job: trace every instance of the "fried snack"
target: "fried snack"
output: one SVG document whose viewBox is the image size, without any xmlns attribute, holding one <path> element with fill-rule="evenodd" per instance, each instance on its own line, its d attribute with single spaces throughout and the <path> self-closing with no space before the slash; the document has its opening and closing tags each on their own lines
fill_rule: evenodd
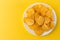
<svg viewBox="0 0 60 40">
<path fill-rule="evenodd" d="M 37 13 L 35 13 L 35 22 L 39 25 L 41 25 L 43 22 L 43 17 L 42 17 Z M 40 19 L 41 17 L 41 21 Z"/>
<path fill-rule="evenodd" d="M 30 18 L 31 17 L 26 17 L 25 19 L 24 17 L 24 22 L 28 25 L 33 25 L 34 23 L 34 19 Z"/>
<path fill-rule="evenodd" d="M 35 18 L 35 22 L 37 20 L 40 15 L 37 13 L 36 12 L 34 16 Z"/>
<path fill-rule="evenodd" d="M 51 21 L 50 26 L 53 30 L 54 28 L 54 23 L 52 22 Z"/>
<path fill-rule="evenodd" d="M 28 25 L 28 27 L 34 31 L 37 35 L 40 35 L 44 32 L 46 32 L 50 30 L 50 29 L 54 29 L 54 17 L 52 11 L 47 7 L 41 4 L 38 4 L 34 6 L 33 7 L 28 9 L 26 13 L 27 15 L 28 16 L 24 18 L 24 22 Z"/>
<path fill-rule="evenodd" d="M 42 27 L 43 30 L 46 31 L 50 30 L 50 28 L 48 24 L 43 24 Z"/>
<path fill-rule="evenodd" d="M 47 17 L 45 17 L 45 19 L 44 23 L 47 24 L 51 22 L 51 19 Z"/>
<path fill-rule="evenodd" d="M 44 18 L 43 17 L 38 15 L 37 17 L 37 14 L 35 14 L 35 20 L 37 24 L 42 25 L 44 21 Z"/>
<path fill-rule="evenodd" d="M 52 10 L 48 10 L 46 13 L 46 16 L 50 18 L 52 20 L 54 20 L 54 17 L 52 12 L 50 11 Z"/>
<path fill-rule="evenodd" d="M 39 4 L 38 4 L 33 7 L 35 11 L 36 12 L 40 12 L 40 10 L 43 5 Z"/>
<path fill-rule="evenodd" d="M 31 16 L 35 14 L 33 13 L 35 13 L 33 8 L 31 8 L 27 10 L 27 16 Z"/>
<path fill-rule="evenodd" d="M 31 25 L 29 25 L 29 28 L 33 30 L 37 30 L 39 26 L 36 22 L 35 24 Z"/>
<path fill-rule="evenodd" d="M 44 6 L 43 5 L 40 11 L 41 15 L 44 16 L 45 16 L 47 11 L 48 11 L 48 8 Z"/>
<path fill-rule="evenodd" d="M 42 28 L 40 26 L 39 29 L 35 30 L 34 32 L 38 35 L 40 35 L 44 32 Z"/>
</svg>

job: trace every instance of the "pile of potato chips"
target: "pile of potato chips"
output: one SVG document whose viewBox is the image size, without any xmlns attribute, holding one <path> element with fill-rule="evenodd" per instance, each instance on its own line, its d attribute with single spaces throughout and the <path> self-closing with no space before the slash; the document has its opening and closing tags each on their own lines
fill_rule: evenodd
<svg viewBox="0 0 60 40">
<path fill-rule="evenodd" d="M 26 23 L 30 29 L 34 30 L 34 32 L 38 35 L 40 35 L 44 32 L 50 31 L 49 30 L 54 28 L 54 16 L 52 12 L 52 10 L 51 10 L 47 7 L 41 4 L 38 4 L 30 8 L 26 11 L 27 17 L 24 18 L 24 23 Z"/>
</svg>

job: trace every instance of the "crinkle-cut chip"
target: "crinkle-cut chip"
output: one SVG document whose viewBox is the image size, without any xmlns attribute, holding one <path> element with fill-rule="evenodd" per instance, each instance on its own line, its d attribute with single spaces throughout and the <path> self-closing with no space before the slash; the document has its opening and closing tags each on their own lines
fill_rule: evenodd
<svg viewBox="0 0 60 40">
<path fill-rule="evenodd" d="M 34 20 L 32 18 L 26 17 L 28 18 L 24 18 L 25 23 L 28 25 L 33 25 L 34 24 Z"/>
<path fill-rule="evenodd" d="M 45 19 L 46 20 L 43 22 L 47 24 L 51 22 L 51 19 L 47 17 L 45 17 Z"/>
<path fill-rule="evenodd" d="M 33 7 L 36 12 L 39 12 L 41 8 L 43 5 L 39 4 L 37 5 L 36 5 Z"/>
<path fill-rule="evenodd" d="M 43 26 L 42 24 L 42 28 L 45 32 L 46 31 L 50 30 L 50 27 L 48 25 L 44 24 Z"/>
<path fill-rule="evenodd" d="M 40 11 L 41 15 L 44 16 L 45 16 L 45 15 L 48 10 L 48 8 L 44 6 L 43 5 Z"/>
<path fill-rule="evenodd" d="M 40 26 L 36 23 L 32 25 L 29 25 L 29 28 L 33 30 L 37 30 L 39 27 Z"/>
<path fill-rule="evenodd" d="M 50 26 L 53 30 L 54 28 L 54 23 L 52 22 L 51 21 Z"/>
<path fill-rule="evenodd" d="M 42 25 L 44 21 L 44 17 L 40 16 L 38 17 L 36 17 L 35 20 L 38 25 Z"/>
<path fill-rule="evenodd" d="M 34 14 L 35 12 L 33 8 L 31 8 L 27 10 L 27 16 L 30 16 Z"/>
<path fill-rule="evenodd" d="M 54 16 L 51 10 L 49 10 L 46 12 L 46 16 L 50 18 L 52 19 L 50 20 L 54 20 Z"/>
<path fill-rule="evenodd" d="M 40 35 L 44 32 L 40 26 L 40 29 L 33 31 L 38 35 Z"/>
</svg>

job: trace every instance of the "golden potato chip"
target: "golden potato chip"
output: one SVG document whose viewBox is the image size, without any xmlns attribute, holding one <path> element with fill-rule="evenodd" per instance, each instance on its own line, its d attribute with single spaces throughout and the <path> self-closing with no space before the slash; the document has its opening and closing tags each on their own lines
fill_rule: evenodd
<svg viewBox="0 0 60 40">
<path fill-rule="evenodd" d="M 43 26 L 42 24 L 42 28 L 45 32 L 46 31 L 50 30 L 50 27 L 48 25 L 44 24 Z"/>
<path fill-rule="evenodd" d="M 45 17 L 45 19 L 44 23 L 49 24 L 47 23 L 51 22 L 51 19 L 47 17 Z"/>
<path fill-rule="evenodd" d="M 37 5 L 36 5 L 33 7 L 36 12 L 39 12 L 41 8 L 43 5 L 39 4 Z"/>
<path fill-rule="evenodd" d="M 33 31 L 38 35 L 40 35 L 44 32 L 40 26 L 40 29 Z"/>
<path fill-rule="evenodd" d="M 54 24 L 55 23 L 51 22 L 50 26 L 53 30 L 54 28 Z"/>
<path fill-rule="evenodd" d="M 23 19 L 25 20 L 25 21 L 27 25 L 33 25 L 34 24 L 34 20 L 28 17 Z"/>
<path fill-rule="evenodd" d="M 30 15 L 32 16 L 28 16 L 28 18 L 32 18 L 30 19 L 34 20 L 34 15 Z"/>
<path fill-rule="evenodd" d="M 46 16 L 50 18 L 52 19 L 50 20 L 54 20 L 54 18 L 53 14 L 51 10 L 49 10 L 46 12 Z"/>
<path fill-rule="evenodd" d="M 35 18 L 36 23 L 39 23 L 37 24 L 42 25 L 44 21 L 44 18 L 41 16 Z"/>
<path fill-rule="evenodd" d="M 44 6 L 43 5 L 40 11 L 41 15 L 44 16 L 45 16 L 47 11 L 48 11 L 48 8 Z"/>
<path fill-rule="evenodd" d="M 39 27 L 40 26 L 36 23 L 32 25 L 29 25 L 29 28 L 33 30 L 37 30 Z"/>
<path fill-rule="evenodd" d="M 38 13 L 35 13 L 34 17 L 35 15 L 35 21 L 40 15 Z"/>
<path fill-rule="evenodd" d="M 31 9 L 28 9 L 27 14 L 27 16 L 35 15 L 33 14 L 35 13 L 33 8 L 29 8 Z"/>
</svg>

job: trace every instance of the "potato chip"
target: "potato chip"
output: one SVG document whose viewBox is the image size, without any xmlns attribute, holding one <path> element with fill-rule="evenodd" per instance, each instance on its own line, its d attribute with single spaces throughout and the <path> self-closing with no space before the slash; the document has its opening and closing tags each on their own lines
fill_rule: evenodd
<svg viewBox="0 0 60 40">
<path fill-rule="evenodd" d="M 47 11 L 48 11 L 48 8 L 44 6 L 43 5 L 40 11 L 41 15 L 44 16 L 45 16 Z"/>
<path fill-rule="evenodd" d="M 35 15 L 35 20 L 39 18 L 37 17 L 41 16 L 37 13 L 35 13 L 34 17 Z"/>
<path fill-rule="evenodd" d="M 52 19 L 50 20 L 54 20 L 54 17 L 52 12 L 50 11 L 52 10 L 48 10 L 46 13 L 46 16 L 50 18 Z"/>
<path fill-rule="evenodd" d="M 29 28 L 33 30 L 37 30 L 39 27 L 40 26 L 36 23 L 32 25 L 29 25 Z"/>
<path fill-rule="evenodd" d="M 51 19 L 47 17 L 45 17 L 45 19 L 44 23 L 49 24 L 47 23 L 51 22 Z"/>
<path fill-rule="evenodd" d="M 39 12 L 41 8 L 43 5 L 39 4 L 37 5 L 36 5 L 33 7 L 35 11 L 35 12 Z"/>
<path fill-rule="evenodd" d="M 50 27 L 48 25 L 44 24 L 43 26 L 42 24 L 42 28 L 45 32 L 46 31 L 50 30 Z"/>
<path fill-rule="evenodd" d="M 29 8 L 31 9 L 28 9 L 27 14 L 27 16 L 35 15 L 33 14 L 35 13 L 33 8 Z"/>
<path fill-rule="evenodd" d="M 53 30 L 54 28 L 54 24 L 55 23 L 51 22 L 50 26 Z"/>
<path fill-rule="evenodd" d="M 28 17 L 24 19 L 26 20 L 25 21 L 27 25 L 33 25 L 34 24 L 34 20 Z"/>
<path fill-rule="evenodd" d="M 44 32 L 41 27 L 39 29 L 34 31 L 37 35 L 40 35 Z"/>
<path fill-rule="evenodd" d="M 44 18 L 41 16 L 38 17 L 34 19 L 37 19 L 35 20 L 37 24 L 38 23 L 40 25 L 42 25 L 44 21 Z"/>
</svg>

